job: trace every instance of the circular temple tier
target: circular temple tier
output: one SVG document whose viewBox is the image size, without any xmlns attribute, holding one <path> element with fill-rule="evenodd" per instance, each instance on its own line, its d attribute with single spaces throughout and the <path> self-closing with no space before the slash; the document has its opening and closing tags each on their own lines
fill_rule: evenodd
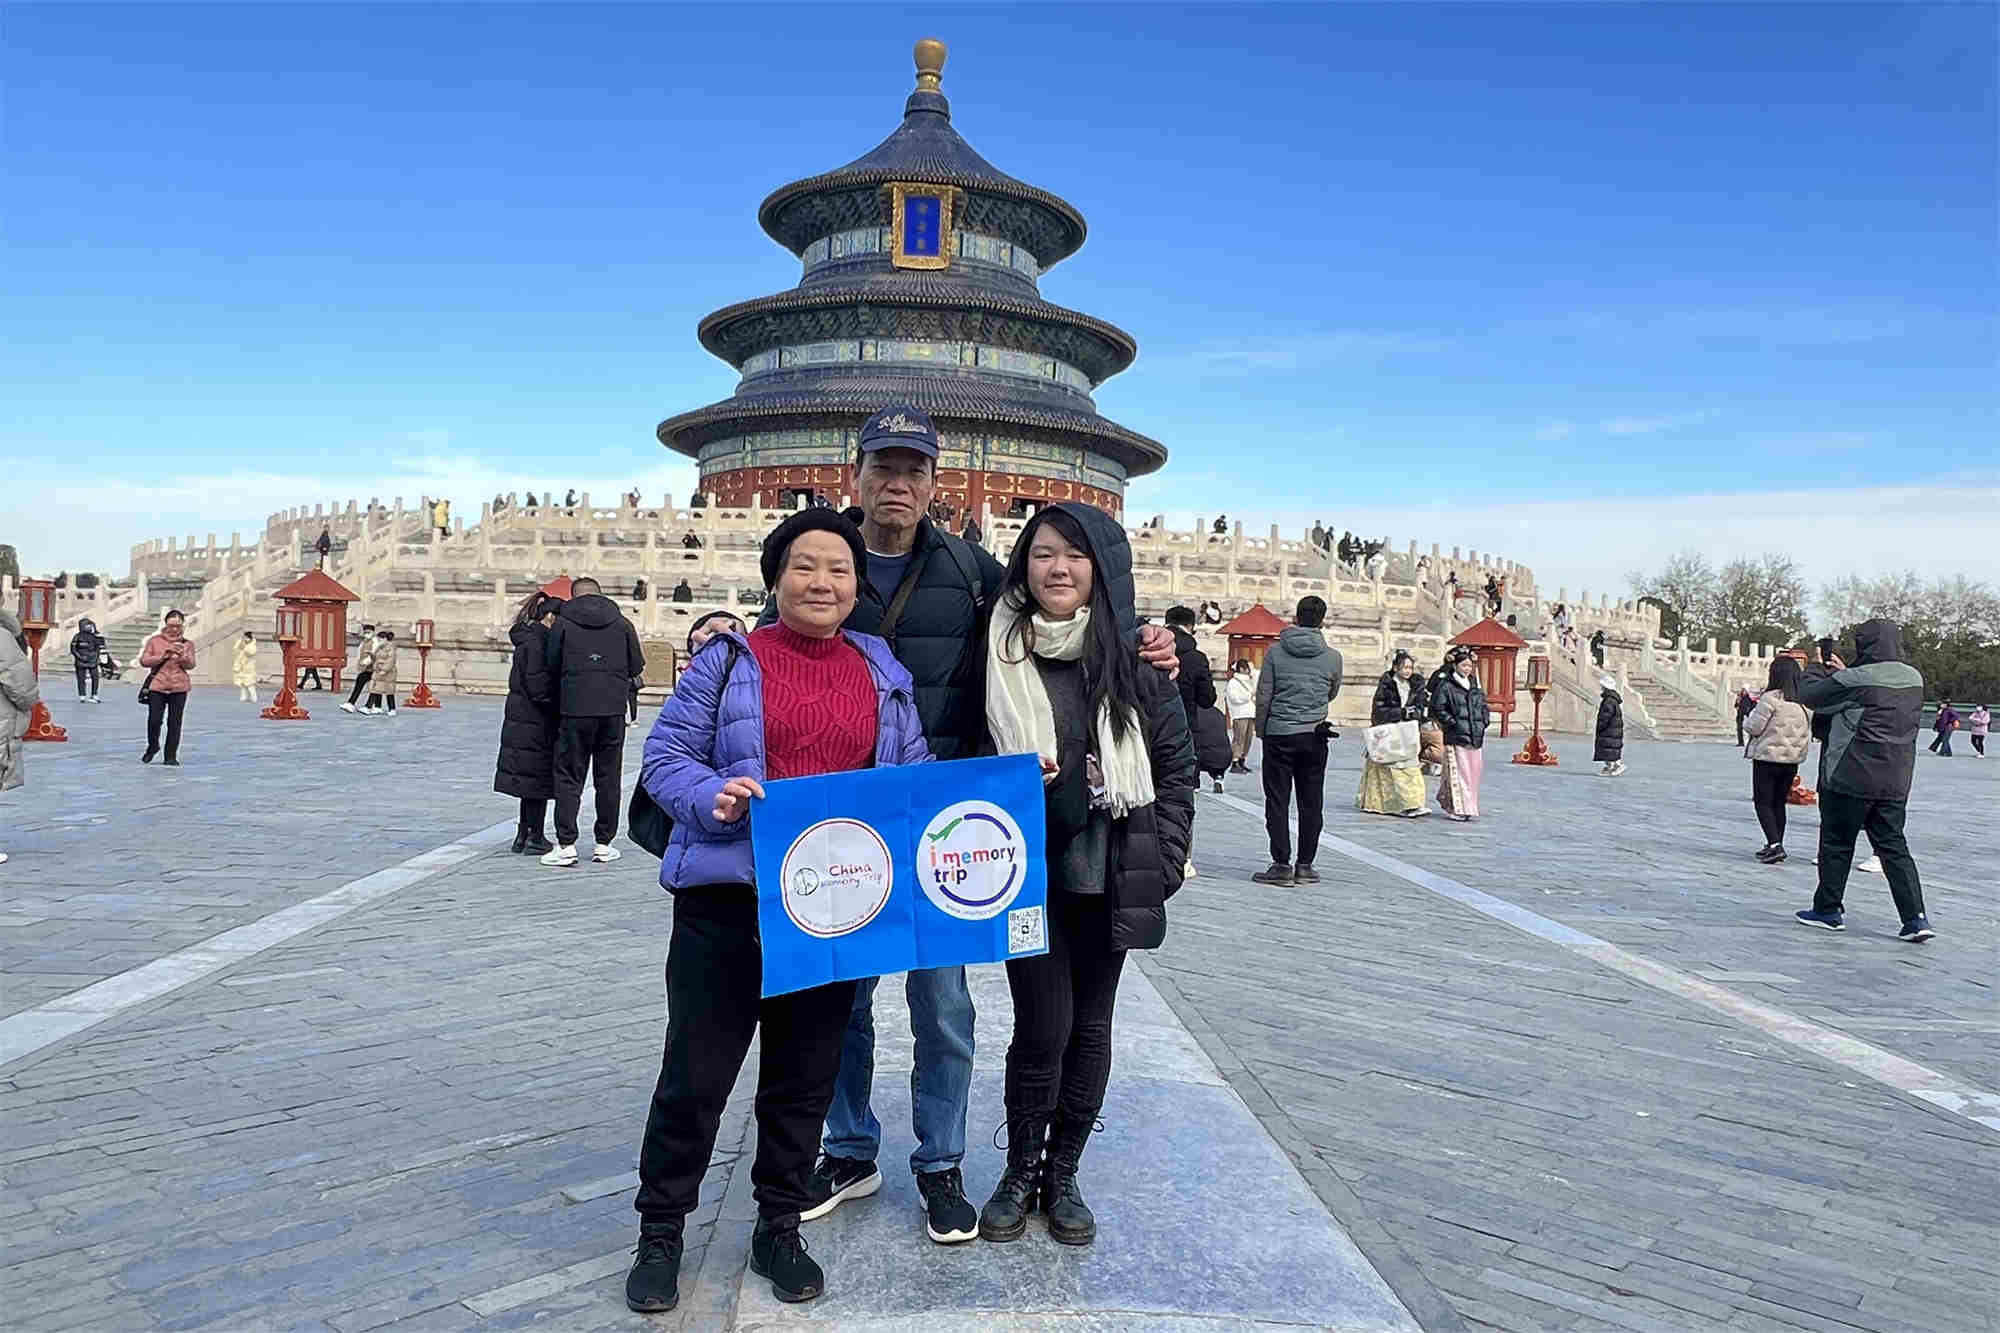
<svg viewBox="0 0 2000 1333">
<path fill-rule="evenodd" d="M 1164 445 L 1097 415 L 1091 393 L 1136 358 L 1135 340 L 1108 322 L 1041 300 L 1040 275 L 1083 245 L 1085 220 L 1070 203 L 997 171 L 955 132 L 940 84 L 946 48 L 927 38 L 916 45 L 917 81 L 900 126 L 874 150 L 844 167 L 780 187 L 759 208 L 761 226 L 802 262 L 797 287 L 713 312 L 698 327 L 702 344 L 742 376 L 732 397 L 661 422 L 657 438 L 700 464 L 701 489 L 722 504 L 787 506 L 804 498 L 852 495 L 858 428 L 871 413 L 892 402 L 911 402 L 931 413 L 941 435 L 937 499 L 960 512 L 1006 515 L 1049 500 L 1079 499 L 1120 515 L 1126 480 L 1157 470 L 1167 459 Z"/>
</svg>

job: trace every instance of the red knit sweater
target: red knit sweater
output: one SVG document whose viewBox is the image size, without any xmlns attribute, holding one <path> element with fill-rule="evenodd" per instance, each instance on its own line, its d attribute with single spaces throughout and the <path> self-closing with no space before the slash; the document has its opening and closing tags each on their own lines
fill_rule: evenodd
<svg viewBox="0 0 2000 1333">
<path fill-rule="evenodd" d="M 772 780 L 862 769 L 872 766 L 877 732 L 877 702 L 872 673 L 863 655 L 840 635 L 825 639 L 808 638 L 779 623 L 750 633 L 747 640 L 763 674 L 767 777 Z"/>
</svg>

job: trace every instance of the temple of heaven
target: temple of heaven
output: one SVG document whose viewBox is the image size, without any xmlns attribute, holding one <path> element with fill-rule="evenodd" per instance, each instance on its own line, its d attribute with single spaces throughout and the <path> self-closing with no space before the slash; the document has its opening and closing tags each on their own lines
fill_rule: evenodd
<svg viewBox="0 0 2000 1333">
<path fill-rule="evenodd" d="M 930 413 L 941 435 L 937 498 L 961 512 L 1005 515 L 1050 500 L 1079 499 L 1120 515 L 1126 479 L 1158 470 L 1167 457 L 1163 445 L 1097 415 L 1091 391 L 1134 361 L 1137 344 L 1118 327 L 1040 299 L 1040 275 L 1082 247 L 1085 219 L 1067 201 L 997 171 L 957 134 L 941 86 L 945 44 L 928 38 L 916 44 L 917 87 L 905 103 L 903 123 L 876 148 L 846 166 L 782 186 L 763 200 L 758 221 L 804 268 L 797 287 L 712 312 L 698 326 L 702 346 L 738 369 L 741 379 L 731 398 L 662 421 L 656 432 L 661 443 L 700 462 L 701 490 L 723 505 L 791 506 L 802 498 L 852 495 L 858 429 L 870 414 L 890 403 L 911 402 Z"/>
</svg>

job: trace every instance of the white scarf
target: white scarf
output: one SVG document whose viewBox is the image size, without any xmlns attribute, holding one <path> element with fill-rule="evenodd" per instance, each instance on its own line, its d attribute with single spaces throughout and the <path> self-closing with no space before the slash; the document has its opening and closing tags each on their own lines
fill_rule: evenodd
<svg viewBox="0 0 2000 1333">
<path fill-rule="evenodd" d="M 1055 621 L 1038 612 L 1032 615 L 1033 652 L 1010 658 L 1006 645 L 1015 641 L 1015 627 L 1028 616 L 1024 602 L 1009 596 L 995 606 L 988 637 L 986 715 L 999 754 L 1035 754 L 1048 761 L 1059 762 L 1053 707 L 1032 657 L 1039 656 L 1058 661 L 1080 661 L 1090 643 L 1091 607 L 1082 605 L 1069 621 Z M 1128 714 L 1124 738 L 1114 740 L 1108 705 L 1100 709 L 1094 725 L 1095 746 L 1113 818 L 1124 818 L 1131 810 L 1154 802 L 1153 775 L 1138 716 Z"/>
</svg>

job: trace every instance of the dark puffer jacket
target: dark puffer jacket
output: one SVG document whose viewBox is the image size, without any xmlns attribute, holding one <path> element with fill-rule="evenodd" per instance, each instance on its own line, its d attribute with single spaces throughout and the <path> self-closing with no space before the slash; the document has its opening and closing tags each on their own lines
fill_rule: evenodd
<svg viewBox="0 0 2000 1333">
<path fill-rule="evenodd" d="M 1483 748 L 1483 740 L 1489 721 L 1489 702 L 1475 673 L 1468 686 L 1462 685 L 1455 674 L 1447 671 L 1438 681 L 1430 700 L 1431 716 L 1443 729 L 1446 746 L 1475 749 Z"/>
<path fill-rule="evenodd" d="M 68 646 L 77 666 L 98 668 L 105 641 L 92 620 L 85 618 L 80 621 L 79 627 Z"/>
<path fill-rule="evenodd" d="M 1111 949 L 1157 949 L 1166 936 L 1166 902 L 1181 886 L 1192 837 L 1196 760 L 1187 725 L 1187 714 L 1178 689 L 1162 673 L 1140 665 L 1136 685 L 1156 793 L 1154 803 L 1133 810 L 1112 829 L 1105 886 L 1112 913 Z M 1129 638 L 1138 628 L 1131 555 L 1125 532 L 1111 517 L 1091 506 L 1066 502 L 1056 505 L 1076 520 L 1085 533 L 1099 577 L 1118 615 L 1123 638 Z"/>
<path fill-rule="evenodd" d="M 1596 723 L 1593 762 L 1615 762 L 1621 759 L 1624 739 L 1624 723 L 1622 709 L 1622 698 L 1617 691 L 1607 689 L 1602 692 Z"/>
<path fill-rule="evenodd" d="M 1426 693 L 1423 678 L 1413 673 L 1407 683 L 1410 691 L 1407 705 L 1403 702 L 1396 673 L 1392 668 L 1381 676 L 1371 702 L 1371 727 L 1408 720 L 1417 720 L 1423 716 L 1426 703 Z"/>
<path fill-rule="evenodd" d="M 917 581 L 888 639 L 896 657 L 913 677 L 917 708 L 930 749 L 939 761 L 977 755 L 987 738 L 984 701 L 987 615 L 1003 579 L 1003 570 L 990 553 L 936 528 L 927 518 L 919 522 L 906 579 Z M 842 626 L 850 632 L 879 635 L 888 606 L 869 583 L 862 580 L 854 609 Z M 977 596 L 950 547 L 955 542 L 981 584 Z M 758 625 L 776 623 L 775 602 L 768 597 Z M 857 506 L 844 515 L 859 528 L 864 514 Z"/>
<path fill-rule="evenodd" d="M 552 695 L 546 651 L 549 632 L 539 621 L 512 626 L 509 636 L 514 645 L 493 790 L 519 799 L 551 799 L 553 795 L 553 764 L 558 715 L 552 706 L 535 701 Z"/>
<path fill-rule="evenodd" d="M 546 649 L 550 678 L 539 697 L 542 703 L 554 702 L 564 717 L 625 716 L 633 684 L 643 674 L 644 660 L 635 628 L 611 600 L 598 594 L 585 594 L 565 602 L 548 637 Z"/>
<path fill-rule="evenodd" d="M 1862 623 L 1855 632 L 1857 662 L 1836 672 L 1816 661 L 1807 666 L 1795 693 L 1796 701 L 1812 712 L 1816 737 L 1824 730 L 1819 785 L 1827 790 L 1867 799 L 1906 800 L 1915 768 L 1915 749 L 1922 711 L 1923 679 L 1915 667 L 1903 661 L 1900 629 L 1892 620 L 1876 619 Z"/>
</svg>

